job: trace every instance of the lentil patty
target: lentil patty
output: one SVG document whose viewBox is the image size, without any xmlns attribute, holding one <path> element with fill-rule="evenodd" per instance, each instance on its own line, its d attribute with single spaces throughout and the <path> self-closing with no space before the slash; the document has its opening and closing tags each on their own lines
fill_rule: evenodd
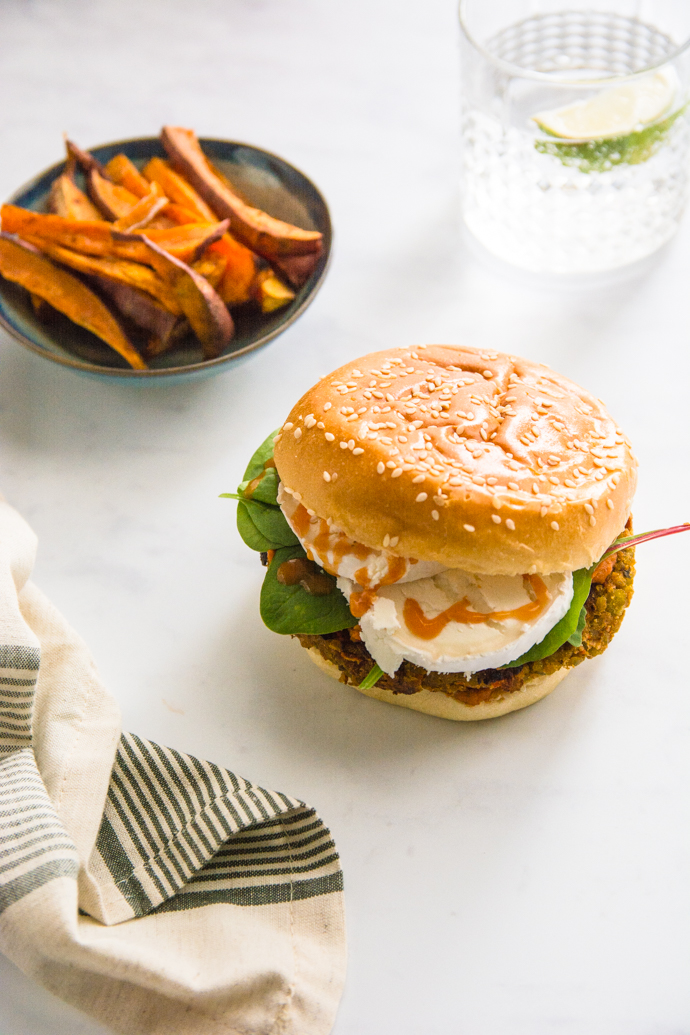
<svg viewBox="0 0 690 1035">
<path fill-rule="evenodd" d="M 514 668 L 484 670 L 467 677 L 461 673 L 447 674 L 431 672 L 404 661 L 393 677 L 383 675 L 377 685 L 396 694 L 414 694 L 422 690 L 442 692 L 469 706 L 500 697 L 520 689 L 530 677 L 552 674 L 562 668 L 569 669 L 604 651 L 619 628 L 633 593 L 634 563 L 634 547 L 617 552 L 612 570 L 601 583 L 593 582 L 586 603 L 586 621 L 580 647 L 565 643 L 549 657 Z M 359 635 L 359 627 L 325 635 L 301 635 L 297 637 L 304 648 L 313 648 L 341 671 L 341 682 L 357 686 L 371 670 L 374 662 Z"/>
</svg>

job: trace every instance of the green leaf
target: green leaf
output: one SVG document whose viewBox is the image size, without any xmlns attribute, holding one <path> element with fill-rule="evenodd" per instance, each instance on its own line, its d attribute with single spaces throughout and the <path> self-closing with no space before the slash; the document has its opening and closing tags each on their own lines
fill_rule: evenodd
<svg viewBox="0 0 690 1035">
<path fill-rule="evenodd" d="M 279 477 L 275 468 L 268 468 L 265 471 L 261 480 L 251 493 L 250 500 L 277 506 L 277 495 L 279 483 Z M 244 493 L 249 482 L 242 482 L 238 491 Z"/>
<path fill-rule="evenodd" d="M 383 670 L 376 663 L 358 686 L 358 689 L 365 690 L 373 688 L 379 680 L 384 674 Z"/>
<path fill-rule="evenodd" d="M 252 498 L 265 503 L 276 505 L 277 501 L 278 478 L 275 468 L 266 468 L 266 462 L 272 459 L 274 450 L 274 440 L 278 430 L 271 433 L 258 448 L 251 458 L 244 474 L 243 480 L 237 490 L 241 496 L 249 483 L 263 474 L 263 478 L 252 494 Z"/>
<path fill-rule="evenodd" d="M 573 573 L 574 592 L 570 607 L 565 616 L 550 630 L 542 641 L 534 646 L 519 658 L 501 667 L 506 668 L 516 667 L 534 661 L 540 660 L 551 655 L 577 632 L 582 611 L 590 589 L 592 576 L 596 565 L 589 569 L 579 569 Z"/>
<path fill-rule="evenodd" d="M 586 622 L 587 612 L 585 607 L 583 607 L 580 612 L 576 629 L 574 633 L 568 638 L 567 642 L 571 645 L 577 647 L 581 646 L 582 640 L 582 636 Z"/>
<path fill-rule="evenodd" d="M 277 572 L 281 564 L 293 558 L 305 558 L 306 554 L 301 546 L 288 546 L 277 550 L 265 576 L 261 591 L 260 604 L 261 617 L 268 628 L 280 634 L 295 634 L 314 635 L 331 633 L 352 627 L 358 623 L 350 611 L 346 598 L 337 588 L 335 579 L 331 576 L 333 583 L 333 592 L 325 596 L 312 596 L 301 585 L 287 586 L 277 581 Z"/>
<path fill-rule="evenodd" d="M 272 432 L 254 453 L 245 472 L 245 476 L 236 493 L 223 493 L 220 497 L 238 500 L 237 527 L 240 535 L 247 546 L 256 551 L 261 552 L 293 545 L 299 542 L 297 536 L 293 533 L 277 503 L 277 495 L 279 480 L 276 468 L 266 468 L 266 463 L 273 457 L 274 439 L 277 432 Z M 250 497 L 245 497 L 244 492 L 248 484 L 263 474 L 262 478 Z"/>
<path fill-rule="evenodd" d="M 264 469 L 266 461 L 273 457 L 274 447 L 274 439 L 279 432 L 279 428 L 270 434 L 255 451 L 250 460 L 243 477 L 243 481 L 247 482 L 258 476 Z"/>
</svg>

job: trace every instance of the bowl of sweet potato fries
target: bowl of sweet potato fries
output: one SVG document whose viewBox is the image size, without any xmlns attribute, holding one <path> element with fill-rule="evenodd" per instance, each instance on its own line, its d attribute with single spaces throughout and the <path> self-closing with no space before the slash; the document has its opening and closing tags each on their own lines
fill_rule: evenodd
<svg viewBox="0 0 690 1035">
<path fill-rule="evenodd" d="M 29 349 L 66 367 L 97 376 L 133 380 L 196 377 L 223 370 L 269 342 L 293 322 L 311 302 L 326 273 L 331 248 L 331 226 L 327 203 L 312 182 L 283 159 L 247 144 L 214 139 L 198 139 L 191 129 L 166 125 L 158 138 L 133 139 L 102 145 L 86 151 L 67 139 L 67 159 L 42 173 L 18 191 L 0 210 L 0 325 Z"/>
</svg>

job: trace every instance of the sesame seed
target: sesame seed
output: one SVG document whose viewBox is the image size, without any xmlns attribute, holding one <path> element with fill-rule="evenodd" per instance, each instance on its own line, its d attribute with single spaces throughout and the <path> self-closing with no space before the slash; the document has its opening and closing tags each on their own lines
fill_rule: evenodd
<svg viewBox="0 0 690 1035">
<path fill-rule="evenodd" d="M 439 519 L 439 514 L 437 510 L 432 510 L 431 515 L 433 519 L 433 520 L 438 521 Z"/>
<path fill-rule="evenodd" d="M 475 527 L 469 524 L 464 524 L 463 527 L 465 531 L 469 532 L 473 532 L 475 531 Z"/>
<path fill-rule="evenodd" d="M 483 372 L 483 376 L 488 379 L 492 378 L 493 376 L 493 372 L 488 370 L 484 370 Z"/>
<path fill-rule="evenodd" d="M 593 515 L 594 513 L 594 509 L 590 503 L 584 503 L 584 508 L 589 515 Z"/>
<path fill-rule="evenodd" d="M 302 437 L 302 431 L 299 427 L 295 429 L 294 434 L 295 439 L 298 440 Z"/>
<path fill-rule="evenodd" d="M 294 426 L 292 422 L 286 422 L 283 426 L 283 430 L 287 431 L 292 430 L 293 426 Z"/>
<path fill-rule="evenodd" d="M 540 515 L 543 519 L 548 513 L 548 507 L 546 506 L 542 506 L 540 510 Z"/>
<path fill-rule="evenodd" d="M 304 418 L 304 423 L 307 428 L 310 428 L 316 425 L 316 420 L 313 414 L 309 414 Z"/>
<path fill-rule="evenodd" d="M 377 473 L 382 475 L 385 471 L 385 465 L 382 461 L 377 464 Z"/>
<path fill-rule="evenodd" d="M 339 446 L 340 444 L 340 448 L 344 450 L 348 448 L 348 445 L 346 441 L 340 441 Z"/>
<path fill-rule="evenodd" d="M 519 486 L 517 483 L 513 482 L 509 482 L 507 487 L 515 491 L 519 491 Z"/>
<path fill-rule="evenodd" d="M 607 498 L 606 503 L 607 507 L 612 510 L 614 509 L 614 504 L 612 500 Z"/>
<path fill-rule="evenodd" d="M 532 488 L 533 493 L 538 494 L 539 494 L 539 486 L 535 483 L 533 483 Z"/>
<path fill-rule="evenodd" d="M 398 536 L 391 537 L 389 546 L 393 548 L 398 544 L 399 540 Z"/>
<path fill-rule="evenodd" d="M 383 547 L 386 548 L 390 545 L 390 535 L 386 533 L 383 539 Z"/>
<path fill-rule="evenodd" d="M 331 476 L 328 471 L 324 471 L 323 474 L 323 478 L 326 482 L 330 482 L 331 480 Z"/>
<path fill-rule="evenodd" d="M 413 484 L 418 484 L 424 482 L 426 476 L 422 474 L 418 474 L 413 480 Z"/>
<path fill-rule="evenodd" d="M 426 501 L 429 495 L 425 492 L 421 492 L 417 495 L 416 500 L 416 502 L 420 503 Z"/>
<path fill-rule="evenodd" d="M 394 469 L 397 465 L 395 461 L 391 460 L 386 463 L 386 467 L 390 469 Z"/>
<path fill-rule="evenodd" d="M 513 520 L 509 518 L 505 520 L 505 523 L 506 527 L 511 531 L 515 530 L 515 524 Z"/>
<path fill-rule="evenodd" d="M 403 471 L 402 472 L 402 468 L 398 467 L 393 470 L 391 474 L 391 478 L 396 478 L 402 475 Z"/>
<path fill-rule="evenodd" d="M 555 531 L 559 531 L 560 527 L 558 523 L 559 522 L 553 521 L 550 523 L 550 527 Z"/>
<path fill-rule="evenodd" d="M 320 422 L 317 422 L 317 427 L 321 430 L 325 429 L 325 425 L 322 421 L 318 421 Z"/>
<path fill-rule="evenodd" d="M 364 451 L 361 447 L 357 447 L 353 449 L 353 455 L 361 455 Z"/>
<path fill-rule="evenodd" d="M 333 433 L 329 432 L 325 432 L 325 436 L 326 440 L 330 442 L 334 441 L 335 437 Z"/>
<path fill-rule="evenodd" d="M 596 524 L 596 518 L 593 516 L 592 515 L 589 519 L 589 523 L 591 526 L 595 526 Z"/>
<path fill-rule="evenodd" d="M 491 516 L 492 520 L 495 524 L 500 524 L 501 520 L 500 516 L 496 514 L 492 514 Z"/>
<path fill-rule="evenodd" d="M 332 404 L 329 400 L 329 402 L 325 403 L 323 409 L 325 410 L 323 411 L 328 411 L 332 406 Z"/>
</svg>

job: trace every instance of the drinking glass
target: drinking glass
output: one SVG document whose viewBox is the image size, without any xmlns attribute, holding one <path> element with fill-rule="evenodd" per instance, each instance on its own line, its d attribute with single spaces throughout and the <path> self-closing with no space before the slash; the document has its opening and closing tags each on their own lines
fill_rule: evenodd
<svg viewBox="0 0 690 1035">
<path fill-rule="evenodd" d="M 498 0 L 460 0 L 463 107 L 463 216 L 469 230 L 492 254 L 519 267 L 541 273 L 580 274 L 609 270 L 639 261 L 661 247 L 676 230 L 686 202 L 690 169 L 690 0 L 583 0 Z"/>
</svg>

